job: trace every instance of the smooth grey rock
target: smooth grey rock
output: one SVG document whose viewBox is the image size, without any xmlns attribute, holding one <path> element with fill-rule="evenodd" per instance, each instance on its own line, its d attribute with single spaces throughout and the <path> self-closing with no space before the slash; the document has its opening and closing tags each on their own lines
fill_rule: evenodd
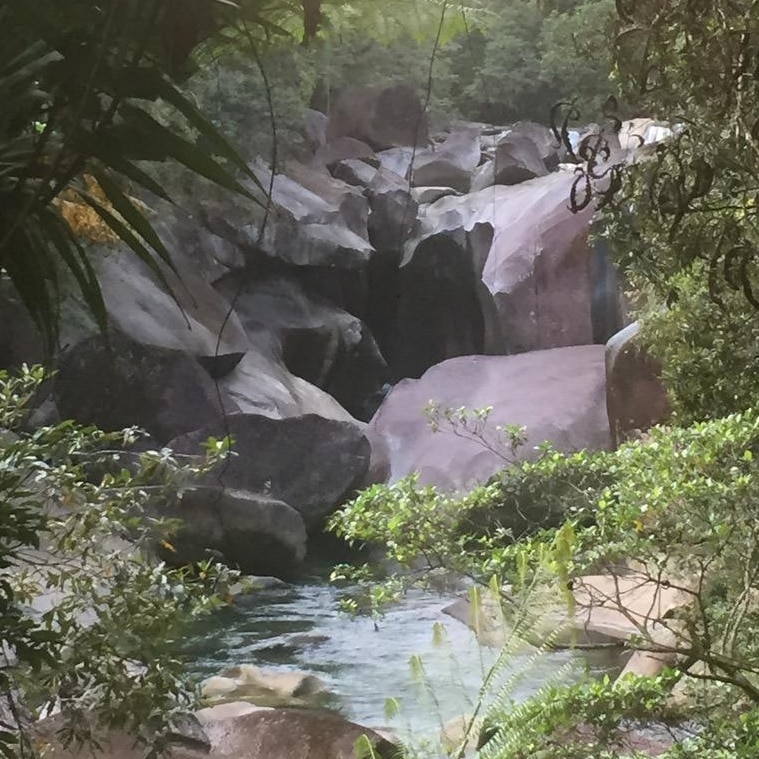
<svg viewBox="0 0 759 759">
<path fill-rule="evenodd" d="M 513 185 L 536 177 L 545 176 L 548 172 L 543 160 L 542 153 L 533 140 L 526 135 L 517 132 L 509 134 L 499 142 L 494 163 L 494 184 Z"/>
<path fill-rule="evenodd" d="M 285 366 L 280 355 L 281 350 L 274 335 L 265 332 L 257 336 L 258 348 L 246 354 L 232 373 L 219 380 L 219 385 L 230 400 L 244 413 L 258 414 L 277 419 L 313 414 L 330 419 L 358 424 L 354 418 L 331 396 L 303 379 L 290 373 Z M 263 346 L 265 342 L 276 343 L 267 348 Z"/>
<path fill-rule="evenodd" d="M 355 87 L 346 89 L 334 100 L 329 116 L 328 139 L 347 136 L 363 141 L 378 150 L 399 146 L 412 146 L 416 144 L 426 144 L 428 140 L 427 118 L 419 98 L 411 87 L 403 84 L 381 87 Z"/>
<path fill-rule="evenodd" d="M 262 494 L 219 487 L 203 486 L 186 490 L 177 505 L 161 513 L 162 516 L 180 519 L 183 526 L 169 539 L 174 550 L 162 552 L 163 559 L 172 564 L 181 565 L 206 560 L 211 554 L 220 556 L 225 563 L 245 573 L 290 576 L 300 565 L 306 554 L 306 529 L 301 515 L 285 503 Z"/>
<path fill-rule="evenodd" d="M 326 419 L 313 415 L 277 420 L 254 414 L 234 414 L 227 417 L 224 424 L 213 423 L 173 440 L 169 446 L 178 453 L 197 454 L 203 441 L 210 436 L 219 437 L 229 434 L 233 437 L 235 454 L 204 478 L 204 483 L 265 495 L 283 501 L 299 511 L 309 529 L 320 526 L 324 518 L 349 496 L 362 480 L 368 468 L 370 452 L 369 445 L 361 430 L 354 424 Z"/>
<path fill-rule="evenodd" d="M 314 109 L 308 108 L 304 110 L 303 123 L 303 129 L 306 139 L 308 145 L 312 151 L 316 151 L 326 144 L 326 137 L 328 125 L 328 117 L 323 113 Z"/>
<path fill-rule="evenodd" d="M 373 180 L 377 172 L 376 168 L 361 160 L 357 159 L 345 159 L 337 162 L 331 165 L 331 171 L 333 176 L 351 185 L 365 188 L 369 186 Z"/>
<path fill-rule="evenodd" d="M 380 151 L 377 155 L 381 167 L 398 175 L 402 179 L 407 180 L 414 160 L 415 156 L 419 151 L 409 147 L 398 147 Z"/>
<path fill-rule="evenodd" d="M 282 359 L 290 372 L 327 392 L 352 414 L 359 415 L 366 399 L 380 388 L 385 380 L 386 364 L 369 330 L 361 320 L 324 300 L 307 294 L 299 284 L 283 277 L 271 277 L 261 280 L 251 281 L 242 289 L 231 280 L 218 286 L 225 290 L 237 289 L 236 311 L 251 334 L 264 329 L 276 336 L 280 346 Z"/>
<path fill-rule="evenodd" d="M 558 167 L 561 151 L 561 147 L 557 142 L 551 130 L 545 126 L 534 122 L 522 121 L 514 124 L 509 131 L 508 136 L 520 135 L 527 138 L 534 144 L 545 167 L 548 171 L 555 171 Z"/>
<path fill-rule="evenodd" d="M 507 356 L 464 356 L 448 360 L 431 368 L 418 380 L 403 380 L 394 387 L 367 428 L 374 456 L 383 458 L 392 482 L 416 471 L 420 472 L 420 482 L 434 484 L 446 489 L 465 489 L 484 481 L 505 465 L 505 461 L 480 443 L 445 431 L 432 432 L 423 411 L 431 399 L 444 407 L 475 409 L 492 405 L 488 426 L 516 424 L 526 426 L 527 444 L 516 452 L 519 457 L 531 457 L 538 443 L 550 441 L 561 451 L 606 449 L 610 446 L 609 424 L 606 416 L 604 346 L 578 346 Z M 373 461 L 373 466 L 381 469 L 381 462 Z"/>
<path fill-rule="evenodd" d="M 110 333 L 87 339 L 62 355 L 54 381 L 54 396 L 61 416 L 85 424 L 92 424 L 106 430 L 117 430 L 134 425 L 144 429 L 161 445 L 172 438 L 218 419 L 222 414 L 215 385 L 197 361 L 187 353 L 138 343 L 118 333 Z M 227 402 L 227 410 L 237 410 L 233 403 Z"/>
<path fill-rule="evenodd" d="M 450 187 L 461 193 L 466 193 L 470 190 L 471 175 L 470 171 L 461 168 L 443 158 L 425 157 L 426 160 L 415 162 L 413 174 L 413 186 L 439 186 Z"/>
<path fill-rule="evenodd" d="M 443 197 L 454 195 L 459 195 L 460 193 L 452 188 L 447 186 L 426 186 L 422 187 L 416 187 L 412 189 L 412 195 L 419 205 L 433 203 Z"/>
<path fill-rule="evenodd" d="M 574 176 L 559 172 L 512 186 L 497 186 L 459 197 L 446 197 L 427 207 L 421 237 L 470 233 L 479 225 L 489 225 L 493 232 L 482 266 L 481 279 L 487 290 L 493 310 L 483 307 L 486 334 L 492 336 L 487 353 L 510 353 L 594 342 L 592 308 L 594 284 L 592 280 L 591 255 L 587 237 L 593 209 L 589 207 L 574 215 L 568 206 L 568 199 Z"/>
<path fill-rule="evenodd" d="M 147 345 L 186 351 L 195 355 L 213 355 L 218 347 L 220 353 L 245 352 L 250 345 L 235 314 L 230 312 L 230 302 L 224 298 L 196 271 L 189 261 L 181 256 L 174 257 L 178 276 L 164 267 L 164 274 L 173 292 L 173 298 L 157 279 L 154 273 L 130 251 L 122 250 L 101 256 L 96 267 L 110 323 L 124 334 L 137 342 Z"/>
</svg>

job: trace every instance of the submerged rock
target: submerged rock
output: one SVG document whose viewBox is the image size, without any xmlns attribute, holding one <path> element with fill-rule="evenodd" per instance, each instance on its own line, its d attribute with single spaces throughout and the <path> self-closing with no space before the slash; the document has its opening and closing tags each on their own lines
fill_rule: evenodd
<svg viewBox="0 0 759 759">
<path fill-rule="evenodd" d="M 225 670 L 218 675 L 205 680 L 201 687 L 201 694 L 204 700 L 212 704 L 225 702 L 246 701 L 259 706 L 297 706 L 316 705 L 322 702 L 327 694 L 326 686 L 322 680 L 314 675 L 298 671 L 286 671 L 263 669 L 250 664 L 243 664 Z"/>
</svg>

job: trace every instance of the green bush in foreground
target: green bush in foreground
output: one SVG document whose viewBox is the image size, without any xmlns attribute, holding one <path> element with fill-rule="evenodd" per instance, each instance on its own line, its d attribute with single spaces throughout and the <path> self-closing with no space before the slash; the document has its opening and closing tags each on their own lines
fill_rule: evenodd
<svg viewBox="0 0 759 759">
<path fill-rule="evenodd" d="M 680 742 L 671 757 L 749 756 L 757 738 L 755 713 L 759 708 L 759 547 L 759 523 L 755 517 L 759 494 L 759 413 L 748 411 L 684 428 L 653 428 L 642 440 L 629 443 L 612 452 L 561 454 L 547 450 L 534 462 L 512 464 L 485 486 L 462 496 L 444 494 L 431 487 L 419 487 L 413 479 L 367 490 L 333 519 L 334 529 L 351 540 L 383 544 L 390 559 L 417 571 L 404 577 L 409 581 L 424 575 L 429 565 L 450 568 L 485 583 L 487 571 L 494 576 L 493 586 L 516 608 L 528 603 L 536 582 L 555 586 L 562 595 L 573 578 L 633 561 L 639 582 L 661 582 L 680 589 L 684 602 L 661 620 L 657 636 L 644 628 L 629 644 L 634 649 L 669 654 L 676 665 L 685 712 L 698 722 L 697 735 Z M 508 508 L 531 508 L 552 520 L 515 539 L 503 525 Z M 601 757 L 627 755 L 610 747 L 580 756 Z M 564 729 L 564 721 L 542 722 L 544 733 Z M 599 705 L 620 694 L 599 694 Z M 506 759 L 522 753 L 482 754 Z M 485 517 L 472 529 L 474 511 Z M 522 500 L 507 500 L 516 491 Z M 625 719 L 636 718 L 623 710 Z"/>
<path fill-rule="evenodd" d="M 186 679 L 175 649 L 186 621 L 218 606 L 215 588 L 229 579 L 227 571 L 210 565 L 171 570 L 151 558 L 151 547 L 159 540 L 167 540 L 172 526 L 152 516 L 155 506 L 175 496 L 208 462 L 180 465 L 167 450 L 123 455 L 123 446 L 136 439 L 136 430 L 108 433 L 67 422 L 29 432 L 23 427 L 30 402 L 44 377 L 41 369 L 30 369 L 15 377 L 0 371 L 0 627 L 4 659 L 0 668 L 0 691 L 9 721 L 0 724 L 0 756 L 36 757 L 36 746 L 22 723 L 27 709 L 36 714 L 61 710 L 63 742 L 88 743 L 105 727 L 123 727 L 145 743 L 147 756 L 157 756 L 177 719 L 195 703 L 195 694 Z M 210 459 L 224 450 L 218 443 Z"/>
</svg>

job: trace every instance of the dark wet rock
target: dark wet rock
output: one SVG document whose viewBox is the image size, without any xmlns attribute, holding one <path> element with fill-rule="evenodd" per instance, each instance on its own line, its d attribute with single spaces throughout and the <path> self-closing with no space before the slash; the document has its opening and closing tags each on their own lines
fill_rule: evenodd
<svg viewBox="0 0 759 759">
<path fill-rule="evenodd" d="M 43 339 L 36 325 L 23 304 L 20 297 L 9 281 L 0 278 L 0 369 L 17 368 L 26 363 L 31 365 L 42 362 L 45 357 L 45 348 Z"/>
<path fill-rule="evenodd" d="M 61 356 L 53 390 L 61 417 L 73 419 L 82 424 L 92 424 L 106 430 L 117 430 L 134 425 L 144 429 L 161 445 L 172 438 L 218 419 L 221 414 L 216 386 L 206 372 L 192 356 L 182 352 L 136 342 L 118 333 L 88 338 Z M 236 410 L 235 404 L 229 403 L 227 409 Z"/>
<path fill-rule="evenodd" d="M 449 187 L 461 193 L 466 193 L 470 190 L 471 175 L 470 171 L 461 168 L 442 158 L 430 158 L 423 162 L 415 162 L 415 167 L 413 173 L 413 186 L 440 186 Z"/>
<path fill-rule="evenodd" d="M 379 169 L 367 191 L 370 208 L 370 214 L 368 223 L 369 239 L 378 252 L 395 254 L 397 263 L 400 259 L 400 253 L 405 242 L 414 235 L 417 225 L 418 204 L 411 195 L 409 184 L 395 173 L 386 169 Z"/>
<path fill-rule="evenodd" d="M 183 493 L 180 502 L 160 515 L 181 520 L 183 525 L 170 539 L 173 550 L 163 552 L 163 558 L 171 564 L 182 565 L 206 560 L 214 556 L 245 573 L 291 577 L 306 556 L 306 529 L 300 513 L 283 502 L 258 493 L 208 486 L 188 489 Z"/>
<path fill-rule="evenodd" d="M 197 454 L 203 441 L 212 436 L 219 438 L 229 434 L 233 437 L 235 454 L 206 477 L 207 484 L 218 484 L 228 488 L 263 494 L 289 504 L 301 514 L 308 528 L 314 528 L 355 490 L 367 471 L 370 452 L 368 442 L 356 424 L 335 421 L 312 415 L 276 420 L 254 414 L 235 414 L 226 418 L 225 424 L 213 423 L 171 441 L 171 448 L 179 453 Z"/>
<path fill-rule="evenodd" d="M 242 351 L 234 353 L 218 354 L 207 356 L 201 356 L 197 359 L 201 365 L 207 372 L 212 379 L 216 380 L 221 379 L 230 374 L 238 365 L 245 355 Z"/>
<path fill-rule="evenodd" d="M 280 277 L 272 277 L 259 281 L 251 281 L 241 290 L 232 280 L 221 288 L 237 288 L 236 311 L 248 331 L 254 333 L 265 330 L 274 335 L 279 342 L 282 358 L 289 371 L 326 391 L 354 415 L 358 415 L 366 399 L 383 385 L 386 373 L 386 364 L 368 328 L 361 320 L 323 299 L 307 294 L 297 282 Z"/>
<path fill-rule="evenodd" d="M 393 336 L 387 348 L 387 357 L 395 377 L 418 377 L 431 366 L 453 356 L 486 352 L 486 332 L 482 298 L 487 298 L 487 292 L 481 281 L 481 270 L 478 265 L 479 253 L 488 248 L 490 228 L 479 227 L 469 234 L 461 230 L 430 235 L 415 245 L 400 268 L 399 293 Z"/>
</svg>

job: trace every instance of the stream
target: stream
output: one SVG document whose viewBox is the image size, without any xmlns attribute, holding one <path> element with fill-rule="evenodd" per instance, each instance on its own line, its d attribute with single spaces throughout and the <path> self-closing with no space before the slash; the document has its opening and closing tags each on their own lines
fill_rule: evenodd
<svg viewBox="0 0 759 759">
<path fill-rule="evenodd" d="M 261 590 L 237 598 L 234 605 L 217 613 L 190 641 L 187 651 L 193 673 L 204 678 L 217 674 L 225 668 L 247 663 L 266 668 L 300 670 L 319 675 L 335 698 L 328 705 L 339 710 L 345 717 L 369 726 L 387 726 L 403 737 L 436 739 L 443 721 L 472 710 L 484 675 L 498 652 L 478 645 L 471 630 L 441 611 L 453 598 L 416 590 L 390 609 L 376 622 L 367 617 L 352 618 L 337 609 L 341 591 L 318 576 L 291 586 Z M 608 652 L 558 651 L 543 655 L 530 665 L 527 677 L 513 689 L 513 699 L 522 701 L 552 677 L 567 662 L 576 661 L 580 673 L 587 664 L 592 672 L 607 671 L 609 664 Z M 413 676 L 408 660 L 416 654 L 422 658 L 425 676 L 421 681 Z M 384 706 L 388 697 L 399 699 L 400 711 L 388 720 Z M 434 623 L 441 623 L 445 632 L 442 643 L 433 641 Z M 513 656 L 510 667 L 517 670 L 529 653 Z"/>
</svg>

